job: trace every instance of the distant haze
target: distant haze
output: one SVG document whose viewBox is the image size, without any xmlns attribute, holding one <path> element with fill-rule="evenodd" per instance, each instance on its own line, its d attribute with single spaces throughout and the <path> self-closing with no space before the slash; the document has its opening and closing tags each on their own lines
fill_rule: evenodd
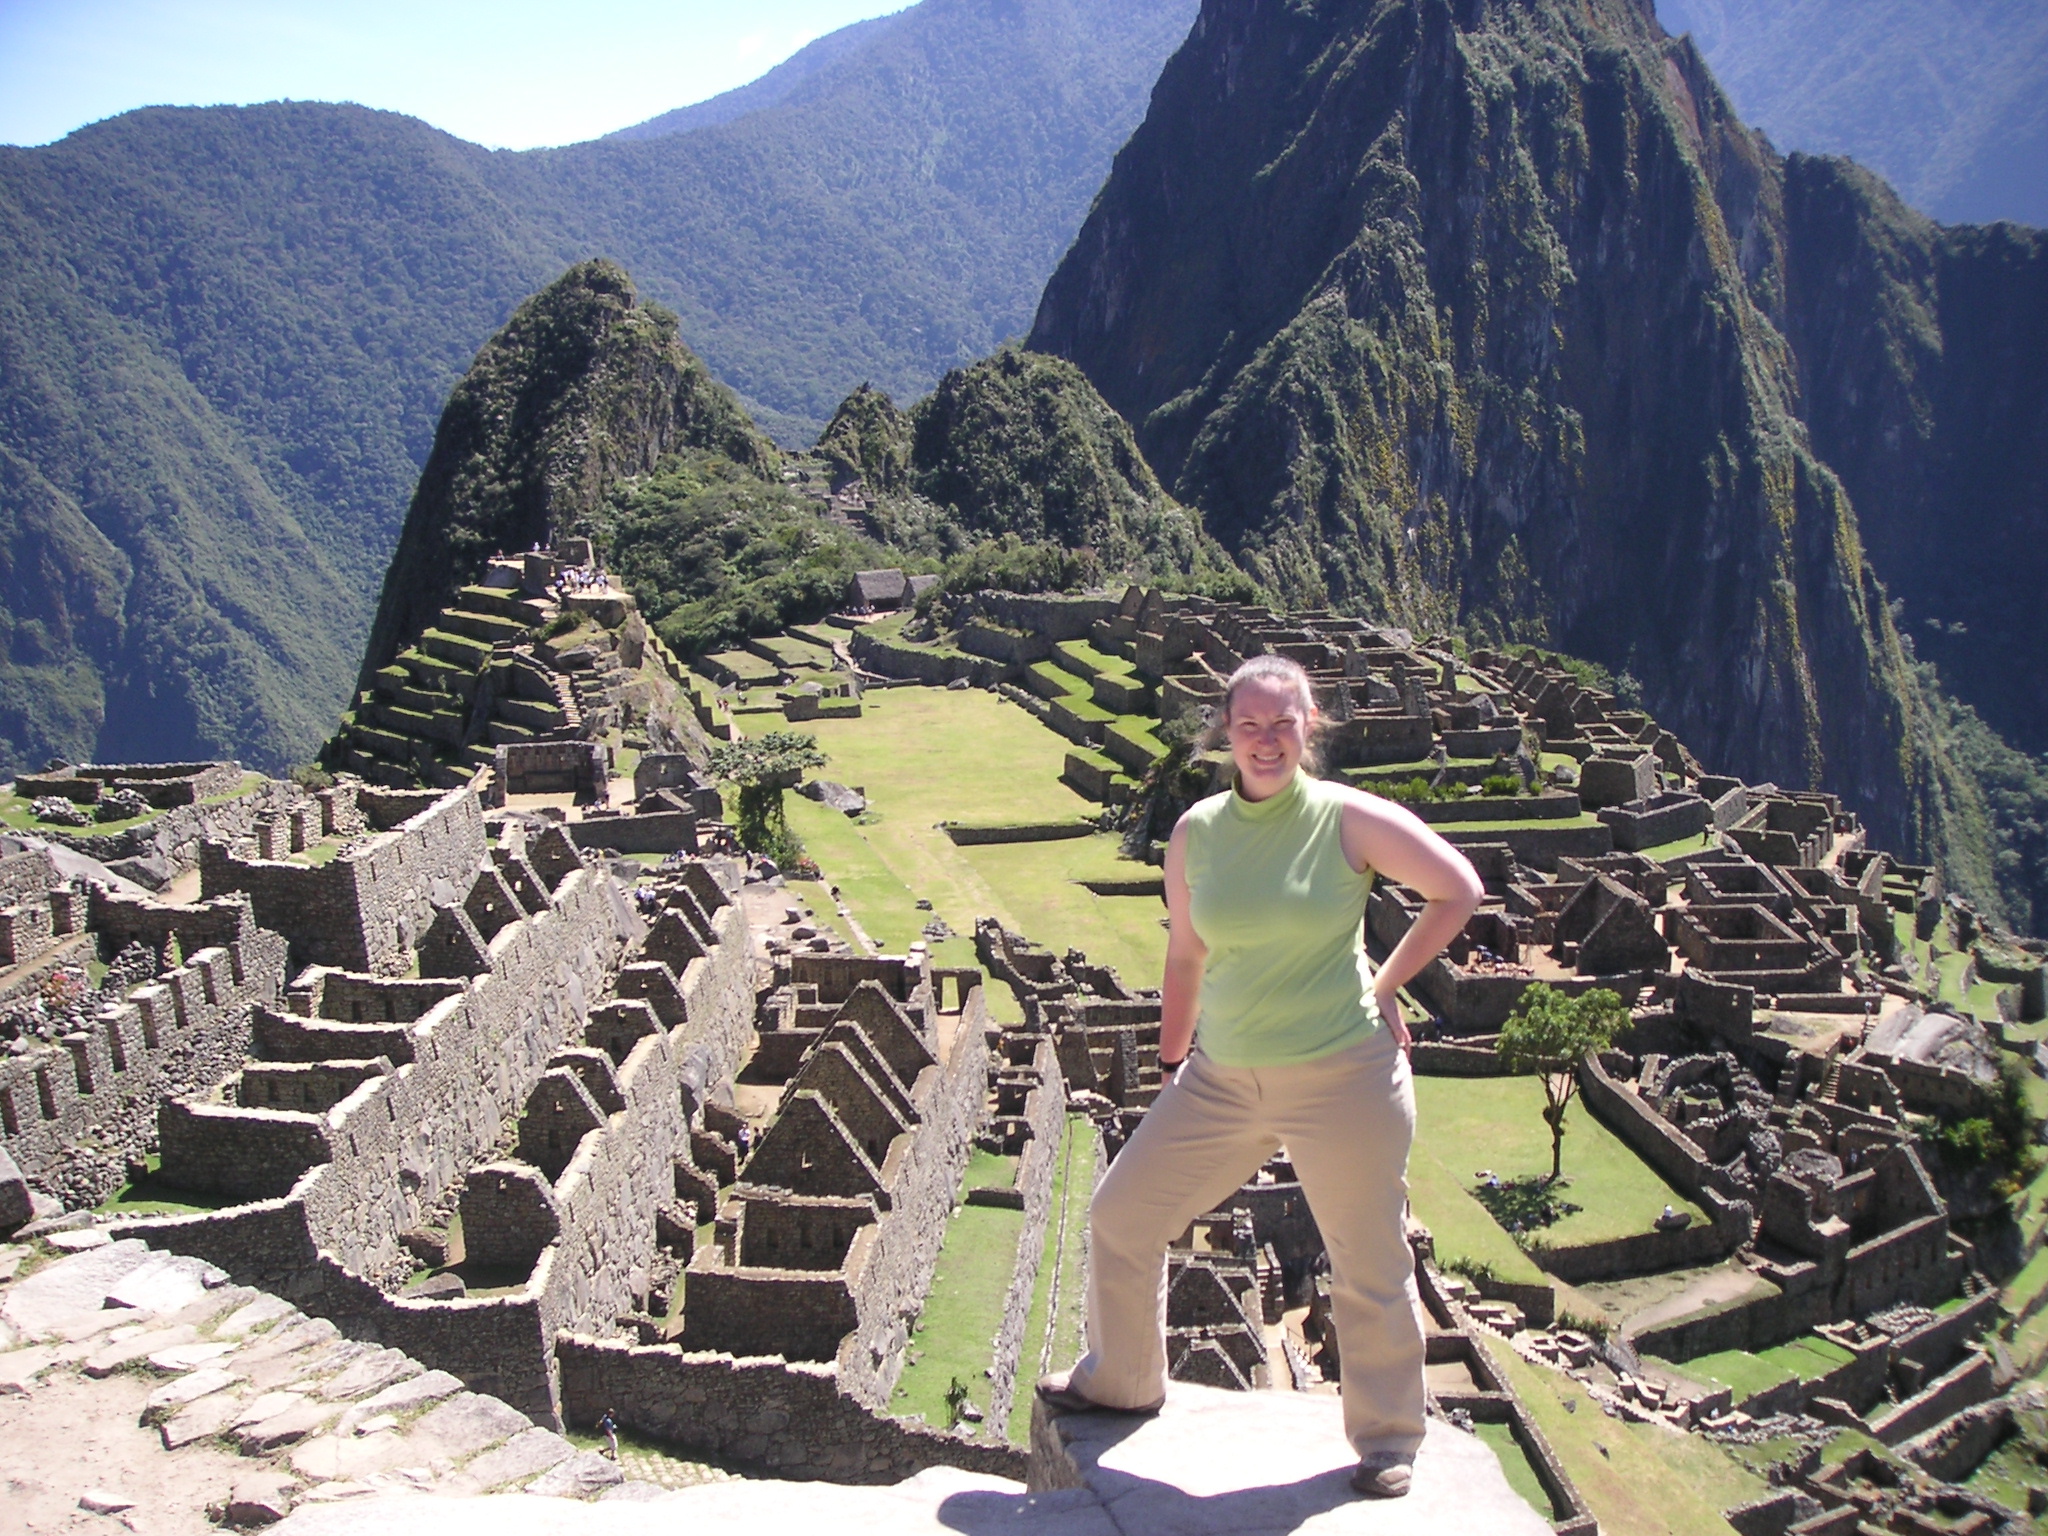
<svg viewBox="0 0 2048 1536">
<path fill-rule="evenodd" d="M 2037 226 L 2048 225 L 2048 5 L 2039 0 L 1657 0 L 1658 17 L 1671 34 L 1690 32 L 1744 118 L 1767 132 L 1780 150 L 1849 156 L 1884 176 L 1910 205 L 1946 223 L 1984 223 L 2002 219 Z"/>
<path fill-rule="evenodd" d="M 0 143 L 45 144 L 91 122 L 142 106 L 246 104 L 283 99 L 341 101 L 406 113 L 473 142 L 500 148 L 531 148 L 585 141 L 741 86 L 828 32 L 902 8 L 903 0 L 753 0 L 738 6 L 713 0 L 615 0 L 600 9 L 554 0 L 359 0 L 346 7 L 296 0 L 7 0 L 0 8 Z"/>
</svg>

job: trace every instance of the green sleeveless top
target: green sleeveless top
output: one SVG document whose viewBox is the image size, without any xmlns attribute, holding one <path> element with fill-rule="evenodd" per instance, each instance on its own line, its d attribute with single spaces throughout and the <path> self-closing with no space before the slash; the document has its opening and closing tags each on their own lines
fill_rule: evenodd
<svg viewBox="0 0 2048 1536">
<path fill-rule="evenodd" d="M 1341 843 L 1342 794 L 1338 787 L 1298 771 L 1290 787 L 1263 801 L 1249 802 L 1234 790 L 1203 799 L 1188 814 L 1184 859 L 1194 932 L 1209 950 L 1199 996 L 1197 1043 L 1212 1060 L 1230 1067 L 1269 1067 L 1315 1060 L 1369 1037 L 1382 1022 L 1372 995 L 1373 973 L 1363 947 L 1363 912 L 1372 877 L 1349 866 Z"/>
</svg>

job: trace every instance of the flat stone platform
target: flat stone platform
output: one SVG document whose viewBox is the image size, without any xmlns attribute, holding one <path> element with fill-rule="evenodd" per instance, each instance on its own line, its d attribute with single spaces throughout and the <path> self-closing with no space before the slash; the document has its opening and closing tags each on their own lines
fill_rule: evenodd
<svg viewBox="0 0 2048 1536">
<path fill-rule="evenodd" d="M 1034 1491 L 1005 1480 L 939 1468 L 889 1488 L 746 1480 L 655 1494 L 638 1487 L 615 1489 L 595 1506 L 520 1494 L 477 1498 L 380 1496 L 303 1509 L 272 1530 L 279 1536 L 667 1536 L 677 1531 L 756 1532 L 811 1529 L 839 1536 L 907 1536 L 951 1531 L 976 1536 L 1404 1536 L 1548 1536 L 1550 1524 L 1511 1490 L 1494 1454 L 1474 1436 L 1432 1421 L 1409 1498 L 1391 1501 L 1361 1500 L 1347 1486 L 1352 1463 L 1334 1398 L 1271 1392 L 1239 1393 L 1176 1384 L 1158 1418 L 1140 1421 L 1097 1415 L 1038 1416 L 1033 1445 Z"/>
</svg>

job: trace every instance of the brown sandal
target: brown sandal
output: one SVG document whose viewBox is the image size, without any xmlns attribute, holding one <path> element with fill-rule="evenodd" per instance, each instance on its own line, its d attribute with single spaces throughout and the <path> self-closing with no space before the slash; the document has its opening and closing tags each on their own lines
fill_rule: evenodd
<svg viewBox="0 0 2048 1536">
<path fill-rule="evenodd" d="M 1358 1493 L 1375 1498 L 1396 1498 L 1406 1496 L 1412 1488 L 1412 1467 L 1405 1463 L 1382 1463 L 1368 1459 L 1361 1462 L 1350 1477 L 1351 1486 Z"/>
</svg>

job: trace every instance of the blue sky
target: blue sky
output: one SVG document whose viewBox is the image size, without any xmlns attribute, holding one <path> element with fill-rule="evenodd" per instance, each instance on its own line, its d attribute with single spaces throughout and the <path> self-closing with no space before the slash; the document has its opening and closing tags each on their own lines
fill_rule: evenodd
<svg viewBox="0 0 2048 1536">
<path fill-rule="evenodd" d="M 246 103 L 280 99 L 345 101 L 412 114 L 463 138 L 495 147 L 524 148 L 585 140 L 713 95 L 755 78 L 814 38 L 858 20 L 901 9 L 907 0 L 610 0 L 597 4 L 544 0 L 361 0 L 337 3 L 273 0 L 0 0 L 0 144 L 47 143 L 85 124 L 143 105 Z"/>
</svg>

